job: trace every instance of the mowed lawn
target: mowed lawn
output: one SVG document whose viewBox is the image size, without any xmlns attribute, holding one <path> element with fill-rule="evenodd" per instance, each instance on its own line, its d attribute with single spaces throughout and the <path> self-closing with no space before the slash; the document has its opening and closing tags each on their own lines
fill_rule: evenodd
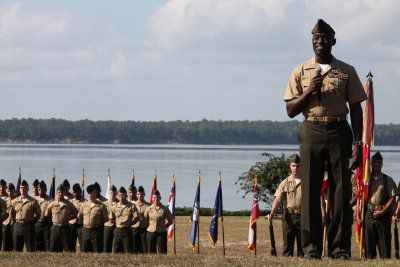
<svg viewBox="0 0 400 267">
<path fill-rule="evenodd" d="M 145 266 L 193 266 L 197 265 L 208 266 L 326 266 L 400 266 L 400 260 L 372 261 L 362 261 L 358 259 L 358 255 L 357 246 L 353 245 L 353 260 L 349 261 L 337 261 L 325 259 L 321 261 L 309 261 L 298 258 L 292 258 L 274 257 L 270 256 L 270 248 L 269 235 L 267 235 L 267 225 L 263 217 L 258 220 L 258 237 L 257 257 L 247 249 L 247 241 L 249 217 L 225 217 L 225 233 L 226 257 L 224 258 L 222 254 L 222 238 L 221 231 L 219 237 L 220 239 L 215 248 L 212 247 L 208 236 L 208 230 L 210 217 L 201 217 L 200 226 L 200 255 L 193 254 L 192 249 L 187 237 L 190 231 L 190 226 L 189 217 L 177 217 L 177 256 L 172 255 L 172 242 L 168 242 L 169 250 L 169 256 L 150 256 L 123 254 L 119 255 L 107 254 L 97 254 L 65 253 L 61 254 L 49 253 L 0 253 L 0 266 L 17 266 L 21 267 L 36 266 L 128 266 L 136 265 Z M 282 244 L 281 223 L 279 220 L 275 220 L 274 224 L 278 254 L 282 253 Z"/>
</svg>

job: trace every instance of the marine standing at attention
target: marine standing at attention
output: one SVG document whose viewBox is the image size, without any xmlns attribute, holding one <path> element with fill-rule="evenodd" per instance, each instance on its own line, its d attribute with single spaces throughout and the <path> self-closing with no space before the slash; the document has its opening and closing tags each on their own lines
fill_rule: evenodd
<svg viewBox="0 0 400 267">
<path fill-rule="evenodd" d="M 372 166 L 371 178 L 369 182 L 368 203 L 365 221 L 365 234 L 366 254 L 367 258 L 372 259 L 377 257 L 376 248 L 378 248 L 380 258 L 384 258 L 389 259 L 391 256 L 391 222 L 394 211 L 396 207 L 396 203 L 397 187 L 392 178 L 382 172 L 383 162 L 383 158 L 379 151 L 372 156 L 371 166 Z"/>
<path fill-rule="evenodd" d="M 23 180 L 20 186 L 20 196 L 16 198 L 12 201 L 12 205 L 13 209 L 12 212 L 15 223 L 13 227 L 13 235 L 14 251 L 22 251 L 25 245 L 27 252 L 34 252 L 34 226 L 40 217 L 41 213 L 40 207 L 36 199 L 28 195 L 29 190 L 29 186 L 27 182 Z"/>
<path fill-rule="evenodd" d="M 290 175 L 280 183 L 275 193 L 275 197 L 272 205 L 270 214 L 266 216 L 267 220 L 272 220 L 275 213 L 281 203 L 283 207 L 283 216 L 282 220 L 283 226 L 282 228 L 284 241 L 283 256 L 293 256 L 294 252 L 295 242 L 297 247 L 297 256 L 301 257 L 304 255 L 301 244 L 300 218 L 301 210 L 301 180 L 299 175 L 300 157 L 296 154 L 292 154 L 289 158 Z"/>
<path fill-rule="evenodd" d="M 143 186 L 139 186 L 137 194 L 137 201 L 133 203 L 136 207 L 137 213 L 138 216 L 133 219 L 132 228 L 132 248 L 134 253 L 147 253 L 147 244 L 146 233 L 147 233 L 146 229 L 148 225 L 146 224 L 148 223 L 145 217 L 144 218 L 144 213 L 146 209 L 149 205 L 145 200 L 145 191 Z"/>
<path fill-rule="evenodd" d="M 65 189 L 63 185 L 59 185 L 56 192 L 55 200 L 50 203 L 46 211 L 46 217 L 51 218 L 52 224 L 50 233 L 49 250 L 53 252 L 57 252 L 70 251 L 70 239 L 71 237 L 69 225 L 69 220 L 77 216 L 77 211 L 74 205 L 68 200 L 64 198 Z"/>
<path fill-rule="evenodd" d="M 301 229 L 303 249 L 306 258 L 320 259 L 322 252 L 322 224 L 320 202 L 320 192 L 326 160 L 329 171 L 334 178 L 330 183 L 332 219 L 328 229 L 328 253 L 332 258 L 349 259 L 351 250 L 352 218 L 352 212 L 350 203 L 352 191 L 350 176 L 351 170 L 358 166 L 362 157 L 361 143 L 362 131 L 362 109 L 360 103 L 366 99 L 363 87 L 354 67 L 335 58 L 331 53 L 332 47 L 336 44 L 335 33 L 331 26 L 320 18 L 312 30 L 312 44 L 315 56 L 306 62 L 296 67 L 290 75 L 284 95 L 288 117 L 293 118 L 302 112 L 305 118 L 299 130 L 300 152 L 301 161 L 300 174 L 302 178 L 302 200 Z M 347 121 L 347 115 L 350 111 L 352 130 Z M 354 145 L 352 156 L 352 144 Z"/>
<path fill-rule="evenodd" d="M 41 215 L 39 219 L 35 225 L 35 251 L 47 251 L 49 247 L 50 230 L 51 224 L 51 218 L 46 217 L 45 214 L 50 201 L 47 195 L 47 187 L 45 182 L 41 180 L 38 191 L 39 194 L 36 198 L 39 204 L 41 211 Z"/>
<path fill-rule="evenodd" d="M 12 231 L 14 222 L 12 211 L 13 211 L 12 202 L 17 196 L 16 192 L 15 191 L 15 186 L 11 183 L 9 183 L 7 189 L 8 198 L 6 201 L 6 216 L 3 221 L 2 224 L 2 231 L 3 241 L 1 245 L 2 251 L 12 251 L 13 247 L 13 239 L 12 235 L 13 235 Z"/>
<path fill-rule="evenodd" d="M 105 205 L 100 201 L 97 198 L 99 194 L 97 186 L 93 185 L 87 186 L 88 200 L 83 203 L 80 208 L 78 219 L 83 222 L 82 234 L 81 247 L 80 246 L 81 252 L 94 252 L 98 253 L 102 252 L 103 248 L 103 234 L 104 224 L 108 218 L 107 209 Z"/>
<path fill-rule="evenodd" d="M 146 208 L 144 216 L 148 222 L 147 233 L 147 245 L 148 253 L 154 253 L 167 254 L 167 229 L 172 223 L 172 216 L 168 208 L 162 205 L 160 201 L 161 197 L 160 193 L 157 189 L 154 195 L 154 200 L 152 205 Z"/>
</svg>

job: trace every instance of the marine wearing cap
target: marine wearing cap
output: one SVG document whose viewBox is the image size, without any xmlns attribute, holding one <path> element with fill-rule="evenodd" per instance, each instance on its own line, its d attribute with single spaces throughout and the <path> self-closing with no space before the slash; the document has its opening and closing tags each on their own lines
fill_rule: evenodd
<svg viewBox="0 0 400 267">
<path fill-rule="evenodd" d="M 2 237 L 3 235 L 2 250 L 5 251 L 12 251 L 13 247 L 13 232 L 12 230 L 14 222 L 13 217 L 13 209 L 12 202 L 15 198 L 16 197 L 16 193 L 14 184 L 10 183 L 9 183 L 7 188 L 8 192 L 8 197 L 6 200 L 6 215 L 2 223 Z"/>
<path fill-rule="evenodd" d="M 380 258 L 391 258 L 391 219 L 396 205 L 395 200 L 397 193 L 397 186 L 391 177 L 382 172 L 383 158 L 379 151 L 372 156 L 371 166 L 372 164 L 371 178 L 369 182 L 368 207 L 365 222 L 365 227 L 366 257 L 372 259 L 377 257 L 376 247 L 378 247 Z"/>
<path fill-rule="evenodd" d="M 38 185 L 38 191 L 39 195 L 36 198 L 40 207 L 41 215 L 39 219 L 35 225 L 35 251 L 47 251 L 48 249 L 50 233 L 51 219 L 45 216 L 47 208 L 50 202 L 50 200 L 47 195 L 47 187 L 45 182 L 41 181 Z"/>
<path fill-rule="evenodd" d="M 104 235 L 103 233 L 104 239 L 104 243 L 103 252 L 108 252 L 108 253 L 112 252 L 113 235 L 115 227 L 115 223 L 114 219 L 110 216 L 109 217 L 109 218 L 104 224 Z M 112 208 L 116 205 L 117 201 L 116 197 L 117 189 L 113 184 L 110 189 L 112 190 L 108 193 L 111 194 L 111 199 L 109 199 L 103 202 L 106 205 L 107 209 L 107 213 L 110 215 L 111 213 Z"/>
<path fill-rule="evenodd" d="M 334 199 L 332 214 L 333 214 L 328 233 L 328 255 L 333 258 L 349 259 L 351 254 L 351 239 L 352 211 L 350 206 L 351 192 L 349 161 L 351 169 L 355 169 L 359 164 L 362 158 L 362 152 L 360 144 L 362 132 L 362 109 L 360 103 L 367 98 L 360 80 L 354 67 L 332 56 L 332 48 L 336 43 L 335 32 L 331 26 L 320 18 L 312 30 L 312 45 L 314 53 L 314 57 L 296 67 L 290 75 L 284 94 L 284 99 L 288 116 L 293 118 L 302 112 L 305 118 L 299 130 L 300 149 L 302 181 L 301 229 L 303 246 L 306 258 L 320 259 L 322 252 L 322 225 L 320 199 L 320 190 L 325 170 L 325 165 L 327 161 L 328 171 L 335 179 L 335 183 L 331 185 L 330 190 L 335 196 L 341 196 Z M 347 113 L 351 114 L 352 130 L 347 122 Z M 353 141 L 355 153 L 353 157 L 351 152 Z"/>
<path fill-rule="evenodd" d="M 139 186 L 137 193 L 137 201 L 134 202 L 137 212 L 137 217 L 133 218 L 132 228 L 133 250 L 134 253 L 142 253 L 147 252 L 147 241 L 146 236 L 148 223 L 144 215 L 146 208 L 150 205 L 144 200 L 145 195 L 145 191 L 143 186 Z"/>
<path fill-rule="evenodd" d="M 14 250 L 18 251 L 22 251 L 25 244 L 27 251 L 34 251 L 34 225 L 40 217 L 41 215 L 40 207 L 36 199 L 28 195 L 29 187 L 28 183 L 24 179 L 20 186 L 20 191 L 21 195 L 12 201 L 14 219 L 15 223 L 13 229 L 13 234 Z"/>
</svg>

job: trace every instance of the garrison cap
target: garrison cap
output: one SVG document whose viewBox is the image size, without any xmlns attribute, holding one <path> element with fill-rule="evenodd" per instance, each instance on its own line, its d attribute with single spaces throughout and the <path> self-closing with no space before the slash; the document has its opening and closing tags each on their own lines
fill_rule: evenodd
<svg viewBox="0 0 400 267">
<path fill-rule="evenodd" d="M 316 23 L 311 32 L 312 34 L 319 33 L 325 33 L 334 36 L 335 34 L 335 32 L 333 28 L 322 19 L 318 19 L 317 23 Z"/>
<path fill-rule="evenodd" d="M 13 183 L 9 183 L 8 185 L 8 189 L 13 192 L 16 190 L 14 184 Z"/>
<path fill-rule="evenodd" d="M 160 190 L 156 190 L 154 193 L 154 195 L 160 197 L 161 195 L 159 191 Z"/>
<path fill-rule="evenodd" d="M 23 180 L 20 185 L 20 186 L 29 187 L 29 185 L 26 180 Z"/>
<path fill-rule="evenodd" d="M 137 191 L 137 190 L 136 186 L 132 185 L 131 184 L 128 188 L 129 191 Z"/>
<path fill-rule="evenodd" d="M 70 184 L 68 180 L 66 179 L 65 179 L 62 184 L 65 190 L 69 190 L 70 188 Z"/>
<path fill-rule="evenodd" d="M 64 184 L 61 184 L 57 187 L 57 191 L 64 192 L 65 188 Z"/>
<path fill-rule="evenodd" d="M 42 180 L 39 184 L 39 188 L 43 190 L 47 190 L 47 188 L 46 183 Z"/>
<path fill-rule="evenodd" d="M 35 179 L 32 185 L 34 186 L 32 187 L 38 187 L 39 185 L 39 180 L 37 179 Z"/>
<path fill-rule="evenodd" d="M 125 193 L 127 193 L 126 189 L 122 186 L 121 188 L 120 186 L 119 193 L 127 194 Z"/>
<path fill-rule="evenodd" d="M 87 193 L 89 194 L 93 192 L 95 189 L 96 191 L 96 187 L 92 184 L 91 184 L 87 186 Z"/>
<path fill-rule="evenodd" d="M 138 188 L 138 192 L 141 193 L 143 193 L 144 195 L 145 191 L 145 190 L 143 186 L 139 186 Z"/>
<path fill-rule="evenodd" d="M 101 186 L 96 182 L 92 185 L 94 186 L 94 190 L 97 190 L 100 194 L 101 190 Z"/>
<path fill-rule="evenodd" d="M 117 192 L 117 187 L 116 189 L 115 185 L 112 185 L 111 190 L 113 192 Z"/>
<path fill-rule="evenodd" d="M 78 193 L 76 192 L 81 192 L 82 191 L 81 187 L 79 183 L 75 183 L 72 188 L 73 192 Z"/>
<path fill-rule="evenodd" d="M 7 186 L 7 184 L 5 180 L 3 179 L 0 180 L 0 185 L 3 186 Z"/>
<path fill-rule="evenodd" d="M 372 161 L 383 161 L 383 158 L 380 152 L 378 150 L 372 157 Z"/>
<path fill-rule="evenodd" d="M 291 155 L 290 155 L 288 159 L 290 163 L 292 163 L 299 164 L 300 162 L 300 156 L 297 154 L 293 154 Z"/>
</svg>

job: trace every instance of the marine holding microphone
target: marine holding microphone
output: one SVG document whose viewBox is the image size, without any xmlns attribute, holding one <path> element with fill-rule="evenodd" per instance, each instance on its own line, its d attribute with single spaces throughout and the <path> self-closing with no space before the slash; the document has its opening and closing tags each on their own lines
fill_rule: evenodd
<svg viewBox="0 0 400 267">
<path fill-rule="evenodd" d="M 326 163 L 328 167 L 329 177 L 333 177 L 329 187 L 333 215 L 328 230 L 328 255 L 332 258 L 349 259 L 351 255 L 352 211 L 350 204 L 352 190 L 350 176 L 351 170 L 357 167 L 361 161 L 362 111 L 360 103 L 366 99 L 362 85 L 354 67 L 335 58 L 332 54 L 332 47 L 336 44 L 335 33 L 331 26 L 320 18 L 312 30 L 312 44 L 314 52 L 314 57 L 296 67 L 290 75 L 284 95 L 288 117 L 293 118 L 302 112 L 305 118 L 299 130 L 300 152 L 300 175 L 302 183 L 301 225 L 302 245 L 306 258 L 321 259 L 323 233 L 320 205 L 320 191 Z M 350 111 L 351 129 L 347 121 L 347 115 Z"/>
</svg>

